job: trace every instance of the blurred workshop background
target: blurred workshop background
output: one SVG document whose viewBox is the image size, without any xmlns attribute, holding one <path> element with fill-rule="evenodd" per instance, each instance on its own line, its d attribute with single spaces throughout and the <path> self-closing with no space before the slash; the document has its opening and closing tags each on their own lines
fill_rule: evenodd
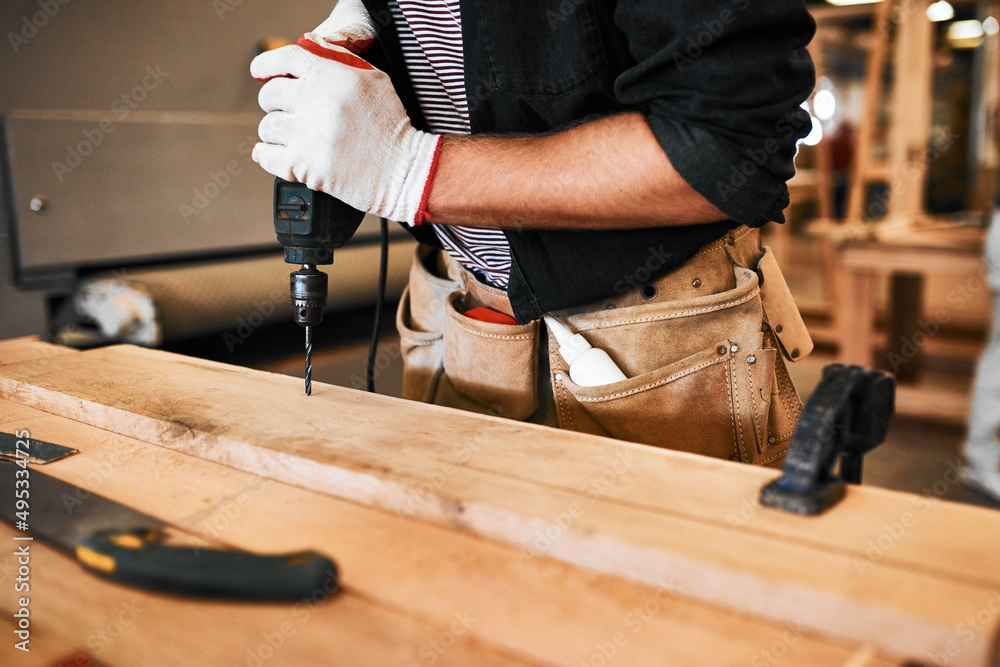
<svg viewBox="0 0 1000 667">
<path fill-rule="evenodd" d="M 332 1 L 178 0 L 172 3 L 51 0 L 6 0 L 0 6 L 6 44 L 0 51 L 0 183 L 0 339 L 28 335 L 80 348 L 128 342 L 301 377 L 303 336 L 288 305 L 288 272 L 272 227 L 272 179 L 249 159 L 261 114 L 248 62 L 263 48 L 289 41 L 327 16 Z M 814 128 L 800 147 L 787 224 L 765 230 L 818 346 L 815 353 L 790 369 L 805 399 L 826 363 L 842 361 L 891 370 L 899 379 L 896 415 L 888 443 L 868 456 L 865 483 L 998 507 L 957 482 L 976 366 L 987 340 L 993 303 L 983 260 L 985 237 L 998 192 L 998 97 L 1000 93 L 1000 3 L 993 1 L 809 1 L 819 29 L 810 49 L 817 67 L 817 87 L 807 104 Z M 327 321 L 317 329 L 314 380 L 362 388 L 379 268 L 378 220 L 368 219 L 331 268 Z M 413 242 L 397 227 L 390 231 L 388 285 L 375 378 L 379 393 L 399 394 L 399 349 L 393 325 L 396 302 L 405 282 Z"/>
</svg>

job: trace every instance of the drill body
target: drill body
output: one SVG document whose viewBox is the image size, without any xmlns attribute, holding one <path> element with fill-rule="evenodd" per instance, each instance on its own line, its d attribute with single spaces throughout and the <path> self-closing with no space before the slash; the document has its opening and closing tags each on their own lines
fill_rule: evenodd
<svg viewBox="0 0 1000 667">
<path fill-rule="evenodd" d="M 290 296 L 296 322 L 305 328 L 306 340 L 306 394 L 311 394 L 311 373 L 312 327 L 321 323 L 328 293 L 328 276 L 316 267 L 333 264 L 333 250 L 342 247 L 354 234 L 364 218 L 364 213 L 355 209 L 325 193 L 311 190 L 303 184 L 276 178 L 274 193 L 274 227 L 279 243 L 284 247 L 284 258 L 287 263 L 301 265 L 300 269 L 290 274 Z"/>
</svg>

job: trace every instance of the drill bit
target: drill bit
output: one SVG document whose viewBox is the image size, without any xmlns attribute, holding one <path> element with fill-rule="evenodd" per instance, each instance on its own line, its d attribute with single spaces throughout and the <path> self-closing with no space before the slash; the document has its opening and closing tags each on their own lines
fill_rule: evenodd
<svg viewBox="0 0 1000 667">
<path fill-rule="evenodd" d="M 305 395 L 311 395 L 312 384 L 311 380 L 312 368 L 313 327 L 321 323 L 323 319 L 323 311 L 327 298 L 327 274 L 317 270 L 313 264 L 303 264 L 300 270 L 290 274 L 291 301 L 295 312 L 295 321 L 305 328 L 305 348 L 306 352 L 305 375 Z"/>
<path fill-rule="evenodd" d="M 307 325 L 305 328 L 305 391 L 306 395 L 311 395 L 311 388 L 312 362 L 311 358 L 312 352 L 312 327 Z"/>
</svg>

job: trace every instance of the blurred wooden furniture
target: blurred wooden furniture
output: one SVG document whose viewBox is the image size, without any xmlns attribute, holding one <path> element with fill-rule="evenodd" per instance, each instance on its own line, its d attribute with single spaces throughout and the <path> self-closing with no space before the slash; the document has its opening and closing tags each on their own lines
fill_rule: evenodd
<svg viewBox="0 0 1000 667">
<path fill-rule="evenodd" d="M 963 423 L 968 413 L 967 376 L 951 386 L 933 385 L 922 376 L 922 358 L 927 348 L 961 350 L 963 357 L 975 357 L 978 346 L 944 343 L 936 338 L 948 317 L 923 321 L 924 282 L 929 275 L 959 281 L 981 278 L 985 230 L 934 219 L 925 210 L 927 167 L 952 146 L 953 138 L 934 136 L 931 121 L 935 40 L 935 27 L 925 14 L 932 0 L 887 0 L 873 7 L 863 105 L 851 171 L 844 221 L 819 220 L 812 228 L 824 245 L 824 275 L 831 297 L 830 331 L 836 333 L 840 361 L 870 366 L 875 363 L 874 351 L 884 343 L 888 357 L 882 366 L 897 374 L 900 384 L 897 399 L 898 412 Z M 890 278 L 884 337 L 876 333 L 877 289 L 883 285 L 882 276 Z M 996 61 L 996 36 L 985 46 L 986 60 Z M 997 86 L 986 83 L 987 98 L 994 109 Z M 885 192 L 870 198 L 869 187 L 882 183 Z M 886 90 L 887 68 L 891 60 L 891 89 Z M 880 133 L 887 137 L 882 146 L 875 139 Z"/>
<path fill-rule="evenodd" d="M 920 225 L 876 226 L 872 236 L 843 240 L 838 246 L 838 264 L 840 271 L 837 300 L 840 305 L 840 362 L 870 367 L 874 365 L 877 344 L 875 295 L 880 274 L 892 277 L 885 338 L 888 356 L 884 365 L 901 380 L 897 388 L 897 413 L 961 423 L 967 419 L 969 406 L 969 387 L 947 387 L 921 382 L 921 362 L 927 341 L 939 335 L 942 327 L 952 318 L 946 307 L 928 315 L 923 309 L 923 284 L 926 277 L 933 275 L 963 276 L 976 278 L 980 289 L 987 289 L 983 274 L 983 257 L 986 229 L 943 223 L 937 225 Z"/>
<path fill-rule="evenodd" d="M 931 118 L 933 79 L 933 24 L 926 16 L 926 11 L 933 0 L 886 0 L 876 6 L 866 72 L 863 109 L 858 130 L 845 215 L 846 220 L 864 220 L 883 216 L 916 218 L 923 213 L 927 159 L 926 154 Z M 874 157 L 875 136 L 883 100 L 885 69 L 890 48 L 892 52 L 893 83 L 890 94 L 888 120 L 888 162 Z M 877 212 L 865 205 L 869 184 L 884 182 L 889 190 L 888 202 L 880 202 Z"/>
</svg>

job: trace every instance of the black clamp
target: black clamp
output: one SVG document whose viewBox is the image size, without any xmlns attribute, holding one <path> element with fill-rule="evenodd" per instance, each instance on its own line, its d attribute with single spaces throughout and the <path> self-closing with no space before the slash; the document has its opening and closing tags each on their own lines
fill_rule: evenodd
<svg viewBox="0 0 1000 667">
<path fill-rule="evenodd" d="M 760 500 L 762 505 L 804 515 L 817 515 L 838 502 L 845 495 L 845 483 L 861 483 L 863 455 L 883 442 L 887 433 L 889 420 L 894 411 L 895 377 L 884 372 L 832 363 L 824 368 L 822 380 L 806 404 L 792 438 L 792 442 L 781 476 L 762 488 Z M 832 469 L 839 458 L 839 476 Z"/>
</svg>

